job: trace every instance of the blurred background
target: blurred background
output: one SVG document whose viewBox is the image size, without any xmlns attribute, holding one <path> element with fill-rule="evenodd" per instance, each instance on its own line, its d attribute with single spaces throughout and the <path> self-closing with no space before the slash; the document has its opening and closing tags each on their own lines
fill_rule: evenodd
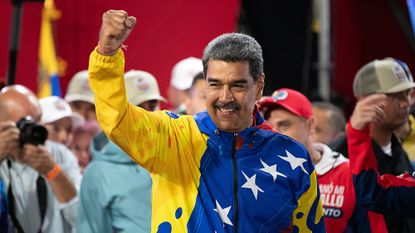
<svg viewBox="0 0 415 233">
<path fill-rule="evenodd" d="M 415 40 L 410 18 L 411 1 L 387 0 L 350 0 L 346 1 L 332 0 L 299 1 L 221 0 L 198 1 L 190 0 L 156 1 L 144 0 L 89 0 L 53 1 L 47 0 L 42 20 L 43 1 L 0 0 L 0 21 L 2 32 L 0 38 L 0 85 L 5 85 L 9 73 L 10 57 L 9 49 L 15 38 L 11 37 L 15 5 L 22 5 L 20 41 L 18 49 L 16 62 L 15 83 L 22 84 L 38 93 L 42 82 L 48 83 L 53 76 L 59 83 L 57 95 L 64 95 L 69 81 L 77 71 L 87 69 L 89 54 L 97 44 L 102 15 L 107 9 L 123 9 L 138 18 L 138 24 L 130 37 L 126 42 L 126 69 L 136 69 L 145 70 L 155 75 L 159 83 L 162 95 L 166 97 L 172 68 L 177 61 L 190 56 L 201 57 L 205 45 L 213 38 L 223 33 L 237 31 L 253 35 L 262 46 L 265 63 L 266 85 L 264 95 L 270 95 L 276 88 L 287 87 L 301 91 L 312 100 L 329 100 L 342 107 L 349 113 L 353 106 L 352 85 L 354 76 L 359 67 L 375 58 L 394 57 L 406 61 L 413 73 L 415 66 Z M 41 38 L 41 25 L 50 24 L 50 40 L 45 39 L 47 33 Z M 42 53 L 47 54 L 43 62 L 39 58 Z"/>
</svg>

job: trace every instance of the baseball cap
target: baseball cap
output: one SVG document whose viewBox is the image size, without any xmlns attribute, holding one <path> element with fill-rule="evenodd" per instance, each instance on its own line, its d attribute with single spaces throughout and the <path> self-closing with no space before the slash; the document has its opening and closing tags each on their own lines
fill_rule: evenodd
<svg viewBox="0 0 415 233">
<path fill-rule="evenodd" d="M 372 61 L 362 67 L 357 73 L 354 80 L 353 87 L 353 92 L 355 97 L 365 96 L 376 93 L 395 93 L 407 90 L 415 87 L 411 73 L 407 65 L 403 62 L 396 59 L 390 58 L 384 58 L 386 59 Z"/>
<path fill-rule="evenodd" d="M 50 97 L 41 98 L 39 101 L 42 111 L 42 116 L 40 122 L 41 124 L 45 124 L 52 123 L 61 119 L 67 117 L 71 118 L 72 122 L 72 127 L 75 128 L 83 123 L 84 121 L 83 117 L 79 114 L 72 111 L 68 103 L 63 99 L 59 97 L 55 96 L 48 96 Z"/>
<path fill-rule="evenodd" d="M 189 57 L 187 58 L 182 60 L 175 64 L 175 65 L 172 70 L 171 80 L 170 85 L 180 90 L 186 90 L 190 88 L 192 84 L 194 77 L 199 73 L 203 71 L 203 69 L 202 60 L 198 58 L 193 57 Z"/>
<path fill-rule="evenodd" d="M 311 103 L 304 95 L 297 91 L 291 89 L 285 88 L 274 91 L 272 95 L 263 97 L 258 101 L 259 109 L 262 111 L 267 111 L 265 110 L 272 106 L 278 105 L 286 109 L 296 115 L 307 119 L 311 117 L 313 112 Z"/>
<path fill-rule="evenodd" d="M 131 70 L 124 74 L 127 94 L 129 102 L 135 105 L 138 105 L 146 101 L 151 100 L 158 100 L 166 102 L 166 99 L 160 95 L 159 87 L 155 78 L 153 75 L 145 71 L 137 70 Z"/>
<path fill-rule="evenodd" d="M 85 70 L 77 72 L 70 81 L 65 98 L 66 102 L 81 101 L 87 102 L 93 104 L 94 104 L 94 96 L 92 91 L 89 85 L 88 78 L 88 71 L 86 70 Z"/>
</svg>

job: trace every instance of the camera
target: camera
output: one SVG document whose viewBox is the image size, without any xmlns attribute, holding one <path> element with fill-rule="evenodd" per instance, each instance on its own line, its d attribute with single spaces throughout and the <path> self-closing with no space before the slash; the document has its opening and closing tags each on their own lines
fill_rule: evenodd
<svg viewBox="0 0 415 233">
<path fill-rule="evenodd" d="M 22 146 L 25 144 L 43 145 L 47 139 L 48 137 L 48 132 L 46 128 L 41 125 L 40 125 L 33 121 L 33 120 L 30 116 L 26 116 L 21 119 L 17 122 L 16 123 L 16 127 L 19 129 L 20 133 L 19 139 L 20 141 L 20 145 Z"/>
</svg>

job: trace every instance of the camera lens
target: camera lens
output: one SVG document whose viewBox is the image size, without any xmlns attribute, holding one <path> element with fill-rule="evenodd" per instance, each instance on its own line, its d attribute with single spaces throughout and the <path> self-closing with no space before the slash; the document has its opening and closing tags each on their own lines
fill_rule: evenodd
<svg viewBox="0 0 415 233">
<path fill-rule="evenodd" d="M 20 132 L 20 142 L 21 146 L 22 146 L 27 143 L 37 145 L 41 144 L 43 145 L 47 139 L 48 135 L 48 132 L 46 128 L 42 126 L 37 124 L 33 121 L 31 117 L 24 117 L 16 123 L 17 128 L 19 128 Z"/>
</svg>

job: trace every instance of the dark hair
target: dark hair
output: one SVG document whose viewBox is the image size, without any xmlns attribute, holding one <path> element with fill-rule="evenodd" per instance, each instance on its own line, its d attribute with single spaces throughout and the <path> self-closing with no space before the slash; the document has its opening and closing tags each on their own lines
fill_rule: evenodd
<svg viewBox="0 0 415 233">
<path fill-rule="evenodd" d="M 248 61 L 249 63 L 250 73 L 254 80 L 257 81 L 259 77 L 263 72 L 263 62 L 262 51 L 261 47 L 257 41 L 252 37 L 244 34 L 236 33 L 227 33 L 229 34 L 224 34 L 212 40 L 206 47 L 204 51 L 202 60 L 203 62 L 203 67 L 204 75 L 206 76 L 208 64 L 209 60 L 219 60 L 227 62 L 233 62 Z"/>
<path fill-rule="evenodd" d="M 345 118 L 343 111 L 338 107 L 331 103 L 327 102 L 317 101 L 319 102 L 313 102 L 312 105 L 315 108 L 321 109 L 321 110 L 330 112 L 330 119 L 331 119 L 329 123 L 336 133 L 343 132 L 345 132 L 346 119 Z"/>
<path fill-rule="evenodd" d="M 276 110 L 278 108 L 282 108 L 278 105 L 272 105 L 270 106 L 264 110 L 262 114 L 263 114 L 263 118 L 266 120 L 268 120 L 270 116 L 272 111 Z"/>
</svg>

